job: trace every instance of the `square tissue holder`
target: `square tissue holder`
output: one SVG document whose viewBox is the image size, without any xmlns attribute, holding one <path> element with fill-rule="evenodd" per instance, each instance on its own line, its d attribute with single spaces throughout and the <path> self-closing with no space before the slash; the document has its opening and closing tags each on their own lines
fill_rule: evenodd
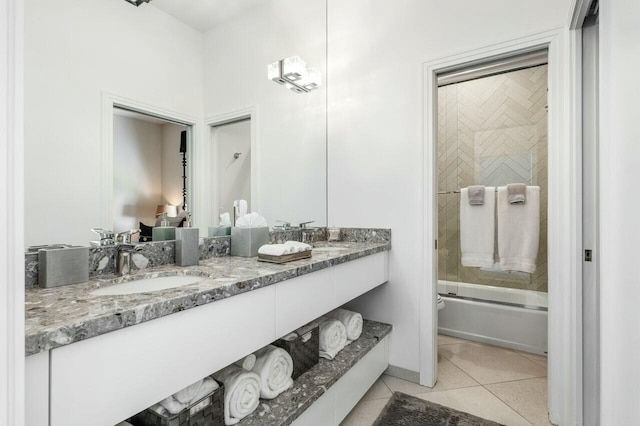
<svg viewBox="0 0 640 426">
<path fill-rule="evenodd" d="M 258 255 L 258 251 L 261 246 L 269 243 L 269 229 L 266 225 L 265 227 L 247 228 L 243 228 L 233 227 L 231 230 L 231 241 L 230 254 L 233 256 L 250 257 L 254 257 Z"/>
<path fill-rule="evenodd" d="M 29 251 L 38 253 L 39 262 L 38 285 L 43 288 L 48 288 L 85 282 L 89 280 L 89 247 L 84 247 L 61 244 L 59 245 L 41 246 L 31 247 Z"/>
</svg>

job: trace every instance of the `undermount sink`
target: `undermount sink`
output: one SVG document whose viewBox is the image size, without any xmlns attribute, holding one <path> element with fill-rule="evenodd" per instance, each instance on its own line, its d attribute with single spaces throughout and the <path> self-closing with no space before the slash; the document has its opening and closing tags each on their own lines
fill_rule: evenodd
<svg viewBox="0 0 640 426">
<path fill-rule="evenodd" d="M 201 277 L 185 276 L 171 276 L 167 277 L 150 278 L 131 281 L 102 288 L 91 292 L 92 295 L 104 296 L 109 295 L 124 295 L 150 292 L 185 286 L 203 281 Z"/>
<path fill-rule="evenodd" d="M 325 246 L 323 247 L 317 247 L 313 248 L 313 251 L 320 252 L 337 251 L 341 251 L 348 250 L 348 248 L 342 247 L 329 246 Z"/>
</svg>

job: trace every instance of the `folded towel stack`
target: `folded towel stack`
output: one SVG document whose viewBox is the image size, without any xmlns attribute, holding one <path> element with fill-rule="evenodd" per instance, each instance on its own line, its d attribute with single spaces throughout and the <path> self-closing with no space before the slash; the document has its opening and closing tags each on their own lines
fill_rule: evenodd
<svg viewBox="0 0 640 426">
<path fill-rule="evenodd" d="M 362 332 L 363 326 L 363 319 L 361 314 L 340 308 L 327 314 L 326 317 L 340 321 L 344 325 L 346 330 L 347 344 L 351 343 L 359 338 Z"/>
<path fill-rule="evenodd" d="M 151 407 L 152 410 L 161 415 L 166 416 L 179 413 L 193 403 L 203 398 L 215 390 L 219 388 L 218 382 L 209 377 L 207 377 L 194 383 Z"/>
<path fill-rule="evenodd" d="M 255 364 L 251 370 L 260 376 L 261 382 L 261 388 L 260 397 L 266 399 L 273 399 L 293 385 L 292 375 L 293 373 L 293 361 L 290 355 L 284 349 L 271 345 L 269 345 L 254 353 L 256 360 Z"/>
<path fill-rule="evenodd" d="M 347 345 L 346 327 L 339 321 L 331 318 L 321 317 L 318 321 L 320 331 L 319 332 L 319 356 L 331 360 Z"/>
<path fill-rule="evenodd" d="M 296 252 L 302 252 L 312 250 L 312 246 L 308 244 L 296 241 L 287 241 L 283 244 L 289 247 L 293 250 L 294 254 Z"/>
<path fill-rule="evenodd" d="M 215 379 L 223 383 L 225 387 L 224 404 L 224 410 L 225 424 L 228 426 L 237 424 L 240 420 L 249 415 L 258 407 L 261 388 L 261 379 L 256 373 L 245 370 L 235 365 L 231 365 L 221 370 L 213 375 Z"/>
<path fill-rule="evenodd" d="M 258 251 L 259 254 L 275 256 L 280 256 L 312 250 L 312 246 L 308 244 L 303 243 L 295 241 L 287 241 L 283 244 L 267 244 L 260 247 Z"/>
</svg>

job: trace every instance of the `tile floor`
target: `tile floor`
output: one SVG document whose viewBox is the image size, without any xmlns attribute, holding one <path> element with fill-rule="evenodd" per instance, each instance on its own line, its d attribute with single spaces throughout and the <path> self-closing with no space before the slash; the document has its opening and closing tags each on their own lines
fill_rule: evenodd
<svg viewBox="0 0 640 426">
<path fill-rule="evenodd" d="M 390 376 L 384 375 L 377 381 L 340 426 L 371 426 L 395 390 L 510 426 L 551 426 L 547 414 L 547 361 L 546 357 L 440 335 L 438 339 L 438 382 L 434 388 L 428 388 Z"/>
</svg>

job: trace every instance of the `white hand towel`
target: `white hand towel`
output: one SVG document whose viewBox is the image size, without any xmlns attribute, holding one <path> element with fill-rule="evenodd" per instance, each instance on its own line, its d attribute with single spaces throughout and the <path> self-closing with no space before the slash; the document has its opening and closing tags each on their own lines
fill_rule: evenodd
<svg viewBox="0 0 640 426">
<path fill-rule="evenodd" d="M 133 426 L 130 423 L 125 421 L 126 422 L 122 422 L 115 426 Z"/>
<path fill-rule="evenodd" d="M 460 210 L 460 244 L 462 256 L 461 261 L 462 265 L 466 267 L 492 267 L 494 263 L 495 217 L 495 187 L 485 187 L 484 205 L 470 205 L 467 188 L 461 189 Z"/>
<path fill-rule="evenodd" d="M 240 420 L 249 415 L 258 407 L 261 387 L 261 382 L 260 378 L 256 373 L 248 371 L 234 365 L 230 365 L 212 376 L 220 382 L 224 383 L 225 388 L 224 403 L 224 410 L 225 424 L 228 426 L 237 424 Z"/>
<path fill-rule="evenodd" d="M 204 380 L 200 380 L 174 394 L 173 396 L 179 403 L 187 405 L 191 403 L 191 402 L 196 396 L 199 392 L 203 384 Z"/>
<path fill-rule="evenodd" d="M 158 403 L 171 414 L 178 414 L 188 406 L 183 404 L 178 401 L 171 395 Z"/>
<path fill-rule="evenodd" d="M 345 326 L 348 343 L 358 339 L 362 333 L 363 325 L 363 319 L 361 314 L 344 309 L 339 308 L 327 314 L 326 317 L 338 320 Z"/>
<path fill-rule="evenodd" d="M 252 371 L 259 375 L 261 379 L 261 398 L 266 399 L 273 399 L 293 385 L 292 375 L 293 373 L 293 361 L 290 355 L 283 349 L 272 345 L 268 345 L 254 353 L 257 359 Z"/>
<path fill-rule="evenodd" d="M 508 190 L 505 186 L 498 188 L 498 254 L 501 268 L 506 271 L 518 271 L 530 273 L 535 272 L 539 240 L 540 196 L 540 188 L 536 186 L 526 186 L 526 202 L 522 204 L 508 204 Z"/>
<path fill-rule="evenodd" d="M 296 241 L 287 241 L 283 244 L 292 248 L 292 252 L 301 252 L 305 251 L 312 250 L 312 246 L 308 244 Z"/>
<path fill-rule="evenodd" d="M 346 330 L 345 326 L 339 321 L 334 319 L 322 317 L 318 320 L 319 328 L 319 356 L 331 360 L 345 347 L 347 343 Z"/>
<path fill-rule="evenodd" d="M 260 247 L 258 251 L 259 254 L 275 256 L 282 256 L 291 253 L 290 247 L 283 244 L 267 244 Z"/>
<path fill-rule="evenodd" d="M 235 362 L 234 365 L 235 365 L 249 371 L 252 370 L 256 362 L 256 356 L 253 354 L 251 354 Z"/>
</svg>

